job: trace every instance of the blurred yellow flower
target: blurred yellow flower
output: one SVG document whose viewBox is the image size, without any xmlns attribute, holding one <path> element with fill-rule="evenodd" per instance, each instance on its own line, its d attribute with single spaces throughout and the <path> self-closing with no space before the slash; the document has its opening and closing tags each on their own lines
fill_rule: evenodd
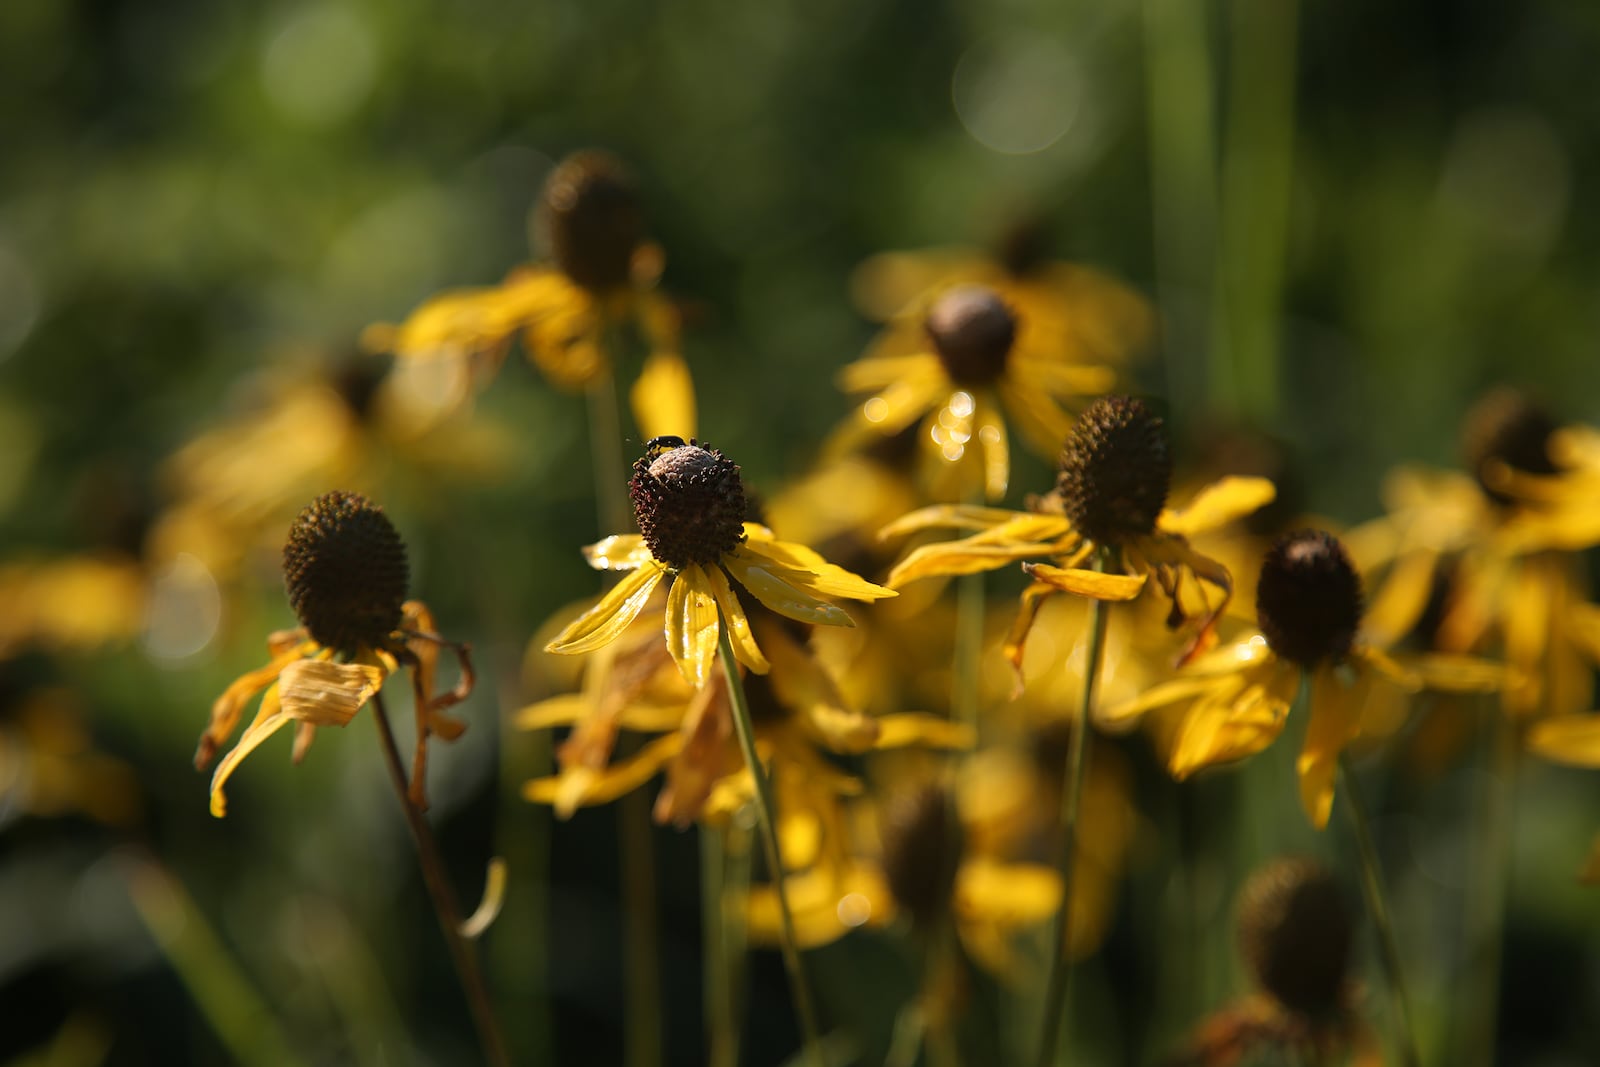
<svg viewBox="0 0 1600 1067">
<path fill-rule="evenodd" d="M 335 491 L 319 498 L 296 518 L 284 550 L 284 571 L 290 599 L 303 625 L 295 630 L 274 632 L 268 639 L 269 663 L 236 679 L 215 702 L 195 755 L 196 769 L 205 770 L 234 731 L 244 708 L 258 693 L 263 695 L 256 715 L 233 748 L 216 765 L 211 784 L 211 814 L 221 818 L 226 812 L 225 784 L 245 757 L 286 725 L 295 724 L 294 759 L 298 763 L 308 751 L 318 726 L 344 726 L 378 693 L 387 678 L 405 667 L 410 669 L 416 713 L 416 738 L 410 787 L 411 802 L 425 809 L 426 743 L 431 734 L 451 741 L 461 735 L 466 725 L 442 713 L 470 695 L 474 677 L 464 646 L 452 645 L 460 660 L 463 676 L 454 691 L 434 694 L 439 648 L 447 644 L 434 631 L 433 617 L 419 601 L 406 600 L 407 564 L 404 545 L 387 517 L 360 495 Z"/>
<path fill-rule="evenodd" d="M 537 222 L 553 264 L 519 266 L 498 286 L 451 290 L 427 300 L 399 325 L 375 324 L 363 333 L 363 345 L 371 351 L 391 352 L 404 361 L 432 361 L 460 367 L 463 375 L 479 381 L 492 377 L 518 333 L 531 360 L 556 387 L 579 392 L 611 379 L 620 329 L 635 328 L 650 353 L 632 395 L 640 429 L 648 437 L 694 424 L 694 400 L 687 369 L 680 353 L 678 311 L 655 290 L 663 263 L 660 248 L 645 239 L 643 218 L 633 180 L 615 156 L 588 149 L 569 156 L 552 170 L 541 193 Z"/>
<path fill-rule="evenodd" d="M 1007 415 L 1013 420 L 1029 446 L 1048 456 L 1058 448 L 1072 422 L 1063 406 L 1106 392 L 1116 381 L 1115 372 L 1072 345 L 1046 321 L 1027 318 L 990 287 L 962 285 L 938 291 L 899 314 L 864 357 L 840 370 L 839 386 L 850 394 L 870 394 L 829 445 L 836 454 L 901 432 L 921 420 L 916 431 L 924 476 L 937 499 L 1001 499 L 1011 477 Z"/>
<path fill-rule="evenodd" d="M 1281 733 L 1301 685 L 1309 686 L 1309 718 L 1297 764 L 1301 804 L 1314 826 L 1324 828 L 1330 814 L 1339 755 L 1362 731 L 1364 718 L 1378 714 L 1374 705 L 1385 698 L 1431 689 L 1452 692 L 1493 692 L 1507 683 L 1505 669 L 1478 659 L 1454 655 L 1392 656 L 1361 636 L 1362 600 L 1360 579 L 1339 541 L 1325 532 L 1305 530 L 1282 537 L 1263 563 L 1257 590 L 1257 630 L 1192 662 L 1174 678 L 1101 713 L 1108 726 L 1126 725 L 1150 713 L 1171 709 L 1156 726 L 1168 771 L 1180 781 L 1205 768 L 1242 759 L 1265 749 Z"/>
<path fill-rule="evenodd" d="M 640 614 L 663 579 L 672 576 L 665 612 L 666 645 L 686 680 L 698 689 L 710 678 L 723 624 L 739 661 L 759 674 L 770 667 L 753 635 L 748 618 L 729 582 L 730 576 L 773 612 L 801 622 L 834 626 L 853 626 L 847 613 L 819 598 L 828 596 L 870 601 L 896 595 L 828 562 L 807 547 L 777 540 L 765 526 L 743 521 L 748 508 L 738 467 L 721 453 L 675 437 L 658 437 L 647 443 L 646 454 L 636 462 L 629 488 L 641 534 L 614 535 L 584 549 L 591 567 L 630 572 L 592 608 L 551 641 L 546 650 L 567 655 L 594 651 L 617 639 Z"/>
<path fill-rule="evenodd" d="M 1023 568 L 1032 581 L 1022 594 L 1022 606 L 1005 646 L 1008 659 L 1020 670 L 1027 635 L 1044 600 L 1060 591 L 1105 600 L 1131 600 L 1152 576 L 1172 603 L 1168 624 L 1177 627 L 1186 619 L 1180 592 L 1184 581 L 1208 584 L 1221 595 L 1214 605 L 1200 592 L 1207 613 L 1192 647 L 1199 650 L 1213 640 L 1211 629 L 1232 592 L 1231 577 L 1223 566 L 1191 549 L 1187 537 L 1230 523 L 1272 501 L 1273 483 L 1260 478 L 1226 478 L 1206 488 L 1181 512 L 1163 508 L 1171 475 L 1163 423 L 1138 400 L 1112 396 L 1095 402 L 1079 420 L 1063 452 L 1057 487 L 1024 512 L 948 505 L 929 507 L 900 518 L 881 533 L 885 538 L 934 529 L 976 530 L 964 539 L 919 545 L 891 570 L 888 583 L 893 588 L 924 578 L 976 573 L 1031 559 L 1054 559 L 1054 563 L 1025 563 Z M 1082 566 L 1101 549 L 1109 550 L 1127 574 L 1088 569 Z"/>
<path fill-rule="evenodd" d="M 0 659 L 10 658 L 26 648 L 74 652 L 90 651 L 136 634 L 143 623 L 147 600 L 147 578 L 141 565 L 130 557 L 110 553 L 31 560 L 20 559 L 0 564 L 0 602 L 6 605 L 0 616 Z"/>
</svg>

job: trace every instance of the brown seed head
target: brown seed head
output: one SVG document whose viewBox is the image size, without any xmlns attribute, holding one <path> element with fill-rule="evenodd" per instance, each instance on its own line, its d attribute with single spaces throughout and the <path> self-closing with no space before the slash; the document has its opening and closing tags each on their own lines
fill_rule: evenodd
<svg viewBox="0 0 1600 1067">
<path fill-rule="evenodd" d="M 1017 331 L 1016 318 L 997 293 L 983 286 L 965 285 L 947 291 L 935 301 L 926 318 L 925 329 L 951 381 L 957 385 L 976 388 L 993 383 L 1004 373 Z"/>
<path fill-rule="evenodd" d="M 1317 530 L 1299 530 L 1282 536 L 1266 554 L 1259 577 L 1256 607 L 1258 624 L 1275 654 L 1310 669 L 1326 662 L 1337 662 L 1348 656 L 1364 610 L 1361 580 L 1342 544 L 1332 534 Z"/>
<path fill-rule="evenodd" d="M 1553 418 L 1521 392 L 1509 387 L 1499 387 L 1488 392 L 1470 410 L 1463 422 L 1462 449 L 1466 463 L 1486 495 L 1500 505 L 1513 503 L 1509 497 L 1489 484 L 1485 477 L 1485 466 L 1498 461 L 1517 471 L 1534 474 L 1554 474 L 1557 470 L 1550 458 L 1548 450 L 1549 437 L 1559 428 Z"/>
<path fill-rule="evenodd" d="M 919 928 L 934 922 L 950 904 L 960 848 L 960 828 L 946 791 L 932 782 L 896 795 L 887 805 L 881 828 L 884 873 L 891 893 Z"/>
<path fill-rule="evenodd" d="M 299 514 L 290 529 L 283 556 L 283 570 L 291 606 L 313 639 L 324 646 L 352 656 L 364 648 L 380 648 L 389 644 L 389 635 L 400 625 L 408 581 L 407 553 L 400 536 L 382 510 L 357 493 L 335 491 L 320 496 Z"/>
<path fill-rule="evenodd" d="M 1169 491 L 1172 468 L 1169 443 L 1163 419 L 1153 413 L 1142 401 L 1122 395 L 1097 398 L 1079 417 L 1062 450 L 1057 486 L 1068 518 L 1083 535 L 1097 543 L 1114 546 L 1153 532 Z"/>
<path fill-rule="evenodd" d="M 614 155 L 600 150 L 583 150 L 566 157 L 547 177 L 540 200 L 538 219 L 554 262 L 576 284 L 595 293 L 606 293 L 630 284 L 635 251 L 644 239 L 644 223 L 634 180 Z"/>
<path fill-rule="evenodd" d="M 702 447 L 697 441 L 668 436 L 648 441 L 645 455 L 635 462 L 629 491 L 638 525 L 654 558 L 674 570 L 692 563 L 714 564 L 743 541 L 747 502 L 738 467 L 719 451 Z"/>
<path fill-rule="evenodd" d="M 1240 950 L 1258 985 L 1291 1011 L 1308 1016 L 1325 1016 L 1339 1012 L 1345 987 L 1355 922 L 1342 887 L 1332 872 L 1316 860 L 1304 858 L 1279 859 L 1257 870 L 1246 883 L 1238 901 L 1238 933 Z"/>
</svg>

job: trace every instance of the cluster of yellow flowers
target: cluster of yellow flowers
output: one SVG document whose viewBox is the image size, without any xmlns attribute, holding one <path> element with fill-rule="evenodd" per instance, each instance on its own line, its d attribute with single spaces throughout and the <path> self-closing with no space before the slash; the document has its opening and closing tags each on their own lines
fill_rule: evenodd
<svg viewBox="0 0 1600 1067">
<path fill-rule="evenodd" d="M 1047 987 L 1044 1015 L 1058 1012 L 1064 969 L 1102 943 L 1145 816 L 1122 750 L 1091 739 L 1138 733 L 1176 781 L 1261 754 L 1289 732 L 1300 803 L 1312 827 L 1327 826 L 1348 749 L 1462 744 L 1461 694 L 1490 694 L 1519 745 L 1550 760 L 1600 767 L 1600 722 L 1589 683 L 1600 656 L 1600 607 L 1589 602 L 1577 554 L 1600 543 L 1600 431 L 1557 425 L 1518 394 L 1496 391 L 1468 419 L 1467 471 L 1397 470 L 1385 487 L 1388 514 L 1349 530 L 1281 514 L 1271 479 L 1227 472 L 1203 485 L 1184 478 L 1157 401 L 1134 396 L 1131 372 L 1154 331 L 1146 303 L 1113 278 L 1029 254 L 893 253 L 869 261 L 855 278 L 859 305 L 885 325 L 867 353 L 837 376 L 853 406 L 804 477 L 766 497 L 748 490 L 735 460 L 702 441 L 678 310 L 658 287 L 663 265 L 626 170 L 607 153 L 580 152 L 554 169 L 539 204 L 548 262 L 516 269 L 498 286 L 441 293 L 396 325 L 370 326 L 363 346 L 395 357 L 392 373 L 283 388 L 263 411 L 193 442 L 168 467 L 176 499 L 151 539 L 160 560 L 191 552 L 215 575 L 237 570 L 245 549 L 295 513 L 283 561 L 300 629 L 269 637 L 270 662 L 241 676 L 214 704 L 195 762 L 210 767 L 259 693 L 256 717 L 213 770 L 212 813 L 244 757 L 290 723 L 299 761 L 319 726 L 345 726 L 398 673 L 411 678 L 417 727 L 406 804 L 425 809 L 428 743 L 467 728 L 445 712 L 472 691 L 471 658 L 408 593 L 405 545 L 379 506 L 386 471 L 425 455 L 450 478 L 503 466 L 511 432 L 473 415 L 471 403 L 517 341 L 552 385 L 605 401 L 625 378 L 642 449 L 626 483 L 595 488 L 619 505 L 625 488 L 637 530 L 612 530 L 581 553 L 605 578 L 596 600 L 561 614 L 536 647 L 582 660 L 571 687 L 520 709 L 517 726 L 567 730 L 552 774 L 525 783 L 525 796 L 564 817 L 660 780 L 654 819 L 740 841 L 755 811 L 768 841 L 768 883 L 742 893 L 738 919 L 758 942 L 781 943 L 790 958 L 863 927 L 900 925 L 933 945 L 913 1019 L 930 1042 L 952 1027 L 964 998 L 949 944 L 1017 988 Z M 1350 917 L 1312 921 L 1323 940 L 1300 952 L 1308 915 L 1342 915 L 1330 871 L 1299 866 L 1277 871 L 1247 895 L 1246 952 L 1262 992 L 1196 1035 L 1191 1062 L 1220 1063 L 1251 1044 L 1371 1050 L 1346 973 Z M 116 569 L 104 619 L 51 614 L 52 583 L 83 580 L 61 563 L 1 573 L 0 653 L 27 642 L 94 642 L 135 625 L 142 578 Z M 1058 464 L 1055 480 L 1012 507 L 1012 439 Z M 439 650 L 459 655 L 460 684 L 438 693 Z M 1032 934 L 1054 917 L 1055 935 L 1041 958 Z"/>
</svg>

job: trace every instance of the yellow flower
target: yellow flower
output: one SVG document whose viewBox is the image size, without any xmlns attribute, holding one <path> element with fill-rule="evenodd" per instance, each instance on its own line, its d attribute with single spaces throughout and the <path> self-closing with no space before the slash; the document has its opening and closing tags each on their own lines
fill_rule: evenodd
<svg viewBox="0 0 1600 1067">
<path fill-rule="evenodd" d="M 257 714 L 235 745 L 216 766 L 211 785 L 211 812 L 221 818 L 227 809 L 223 787 L 243 759 L 284 726 L 295 723 L 294 760 L 303 759 L 319 726 L 344 726 L 378 693 L 386 679 L 406 666 L 412 677 L 417 733 L 410 788 L 412 802 L 425 808 L 426 743 L 431 734 L 453 741 L 466 727 L 442 712 L 469 696 L 474 680 L 465 646 L 448 644 L 434 632 L 433 617 L 420 602 L 406 600 L 407 562 L 404 544 L 383 512 L 356 493 L 332 492 L 319 497 L 296 518 L 284 549 L 284 572 L 291 602 L 303 626 L 268 637 L 269 663 L 236 679 L 215 702 L 195 756 L 196 768 L 204 771 L 233 732 L 244 708 L 258 694 L 263 694 Z M 433 694 L 439 647 L 452 647 L 461 661 L 462 679 L 454 691 Z"/>
<path fill-rule="evenodd" d="M 1503 709 L 1516 720 L 1583 711 L 1590 706 L 1596 648 L 1582 618 L 1585 595 L 1577 553 L 1600 543 L 1600 434 L 1586 427 L 1561 427 L 1514 391 L 1497 390 L 1484 397 L 1466 419 L 1467 474 L 1405 467 L 1391 475 L 1384 486 L 1388 515 L 1350 532 L 1351 551 L 1364 570 L 1384 569 L 1385 576 L 1375 595 L 1375 612 L 1382 617 L 1387 639 L 1400 640 L 1417 625 L 1440 590 L 1445 590 L 1444 609 L 1430 637 L 1442 652 L 1499 652 L 1522 681 L 1502 692 Z"/>
<path fill-rule="evenodd" d="M 662 267 L 661 249 L 646 240 L 634 181 L 614 156 L 591 149 L 571 155 L 551 171 L 540 197 L 538 223 L 554 263 L 518 267 L 498 286 L 452 290 L 429 299 L 399 325 L 380 324 L 367 328 L 362 341 L 368 350 L 392 352 L 403 360 L 441 361 L 466 368 L 476 380 L 491 377 L 519 332 L 530 360 L 559 388 L 580 392 L 610 379 L 615 341 L 607 335 L 619 327 L 636 328 L 651 353 L 632 395 L 641 430 L 648 436 L 694 422 L 694 402 L 687 370 L 679 351 L 679 314 L 655 289 Z M 672 420 L 663 426 L 652 413 L 669 406 Z"/>
<path fill-rule="evenodd" d="M 1153 332 L 1154 316 L 1146 300 L 1124 284 L 1090 267 L 1046 260 L 1042 228 L 1027 221 L 1004 232 L 992 254 L 961 247 L 882 253 L 863 262 L 852 276 L 851 289 L 856 305 L 873 321 L 887 321 L 930 292 L 961 284 L 979 284 L 994 290 L 1019 318 L 1033 322 L 1065 341 L 1064 348 L 1078 359 L 1120 364 L 1146 346 Z"/>
<path fill-rule="evenodd" d="M 162 475 L 173 497 L 172 505 L 157 519 L 147 543 L 151 553 L 159 562 L 193 554 L 216 576 L 232 575 L 253 549 L 271 544 L 307 499 L 329 484 L 348 485 L 367 493 L 392 492 L 411 475 L 438 485 L 491 480 L 507 470 L 513 445 L 504 426 L 457 411 L 440 381 L 421 382 L 404 363 L 386 369 L 381 360 L 365 358 L 333 372 L 282 367 L 262 382 L 252 405 L 189 441 L 164 463 Z"/>
<path fill-rule="evenodd" d="M 146 575 L 137 561 L 118 552 L 34 560 L 17 560 L 0 565 L 0 601 L 6 608 L 0 615 L 0 659 L 8 658 L 29 647 L 73 651 L 89 650 L 136 635 L 143 621 L 148 595 Z"/>
<path fill-rule="evenodd" d="M 635 463 L 629 489 L 641 534 L 614 535 L 584 549 L 587 560 L 597 569 L 629 572 L 588 612 L 571 624 L 547 646 L 547 651 L 568 654 L 591 652 L 613 642 L 640 615 L 663 578 L 672 577 L 664 615 L 667 647 L 687 682 L 699 689 L 710 678 L 723 624 L 738 660 L 759 674 L 770 668 L 751 631 L 749 619 L 729 583 L 732 578 L 773 612 L 801 622 L 834 626 L 854 625 L 845 611 L 818 598 L 839 597 L 868 601 L 896 595 L 828 562 L 808 547 L 777 540 L 764 525 L 742 521 L 748 507 L 738 467 L 719 452 L 675 437 L 658 437 L 647 443 L 645 456 Z"/>
<path fill-rule="evenodd" d="M 1239 760 L 1265 749 L 1280 734 L 1302 684 L 1309 684 L 1309 719 L 1297 765 L 1301 803 L 1314 826 L 1324 828 L 1330 815 L 1338 757 L 1362 731 L 1364 718 L 1380 716 L 1379 702 L 1428 689 L 1456 692 L 1490 692 L 1506 684 L 1506 672 L 1496 665 L 1464 656 L 1438 655 L 1395 657 L 1361 637 L 1362 598 L 1360 578 L 1340 542 L 1326 532 L 1305 530 L 1280 538 L 1263 563 L 1257 589 L 1257 630 L 1191 663 L 1179 675 L 1104 713 L 1108 725 L 1126 724 L 1152 711 L 1172 709 L 1159 726 L 1169 772 L 1180 781 L 1207 767 Z"/>
<path fill-rule="evenodd" d="M 1115 372 L 1102 364 L 1085 362 L 1048 323 L 1024 317 L 992 288 L 965 285 L 944 289 L 902 313 L 862 359 L 841 369 L 838 383 L 847 393 L 870 394 L 830 446 L 834 451 L 852 449 L 867 441 L 898 434 L 921 419 L 917 434 L 925 474 L 935 495 L 945 499 L 969 498 L 978 490 L 990 501 L 1004 497 L 1011 473 L 1006 415 L 1013 419 L 1028 445 L 1048 456 L 1058 447 L 1072 422 L 1062 405 L 1105 392 L 1115 383 Z"/>
<path fill-rule="evenodd" d="M 1023 563 L 1032 581 L 1022 594 L 1022 607 L 1006 643 L 1007 658 L 1020 670 L 1026 638 L 1045 599 L 1061 591 L 1106 600 L 1128 600 L 1137 596 L 1152 576 L 1172 603 L 1169 626 L 1183 623 L 1182 585 L 1206 583 L 1221 595 L 1215 604 L 1199 589 L 1207 613 L 1193 646 L 1197 651 L 1212 639 L 1211 629 L 1231 595 L 1232 583 L 1226 568 L 1190 548 L 1187 537 L 1224 525 L 1272 501 L 1273 483 L 1260 478 L 1226 478 L 1204 489 L 1181 513 L 1164 508 L 1171 468 L 1163 422 L 1138 400 L 1114 396 L 1094 402 L 1079 419 L 1063 449 L 1057 487 L 1024 512 L 972 507 L 934 506 L 906 515 L 882 531 L 885 537 L 940 528 L 977 531 L 960 540 L 920 545 L 893 568 L 887 583 L 893 588 L 928 577 L 977 573 L 1032 559 L 1054 559 L 1054 563 Z M 1110 550 L 1127 574 L 1082 568 L 1101 549 Z"/>
</svg>

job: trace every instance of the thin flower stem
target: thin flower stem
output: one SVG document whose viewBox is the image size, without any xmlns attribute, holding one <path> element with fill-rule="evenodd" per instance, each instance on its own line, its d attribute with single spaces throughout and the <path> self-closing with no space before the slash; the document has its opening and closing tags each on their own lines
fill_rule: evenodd
<svg viewBox="0 0 1600 1067">
<path fill-rule="evenodd" d="M 495 1067 L 509 1067 L 510 1060 L 475 953 L 460 932 L 461 912 L 448 881 L 436 840 L 424 816 L 411 799 L 403 767 L 381 694 L 374 694 L 371 704 L 389 777 L 399 799 L 418 854 L 420 866 L 439 922 L 469 1005 L 487 1061 Z"/>
<path fill-rule="evenodd" d="M 1368 813 L 1356 789 L 1347 759 L 1342 753 L 1339 760 L 1340 793 L 1345 799 L 1356 841 L 1360 862 L 1363 890 L 1379 941 L 1380 955 L 1390 989 L 1395 1028 L 1394 1040 L 1399 1049 L 1401 1061 L 1407 1067 L 1416 1067 L 1420 1064 L 1397 943 L 1395 938 L 1375 846 L 1371 834 Z"/>
<path fill-rule="evenodd" d="M 729 947 L 726 899 L 729 891 L 729 859 L 723 829 L 704 825 L 700 829 L 701 856 L 704 975 L 704 1009 L 709 1067 L 737 1067 L 738 1029 L 734 1011 L 732 969 Z"/>
<path fill-rule="evenodd" d="M 1092 733 L 1092 717 L 1104 647 L 1109 611 L 1107 603 L 1093 598 L 1089 602 L 1089 642 L 1078 721 L 1071 732 L 1061 795 L 1061 804 L 1056 845 L 1062 897 L 1052 928 L 1051 958 L 1037 1063 L 1039 1067 L 1051 1067 L 1056 1061 L 1058 1047 L 1070 1031 L 1068 1023 L 1072 968 L 1068 956 L 1068 939 L 1070 934 L 1080 800 Z M 1095 555 L 1094 568 L 1102 571 L 1107 564 L 1103 551 Z"/>
<path fill-rule="evenodd" d="M 781 923 L 781 950 L 803 1039 L 806 1060 L 810 1067 L 823 1067 L 818 1024 L 810 989 L 797 946 L 776 831 L 770 780 L 757 753 L 748 702 L 729 637 L 727 624 L 719 609 L 719 654 L 727 685 L 731 712 L 742 753 L 755 785 L 757 813 L 764 851 L 778 903 Z"/>
<path fill-rule="evenodd" d="M 1489 783 L 1479 794 L 1478 831 L 1471 838 L 1476 842 L 1475 873 L 1469 881 L 1466 923 L 1469 984 L 1461 1006 L 1466 1015 L 1453 1030 L 1462 1041 L 1452 1062 L 1492 1064 L 1495 1053 L 1506 905 L 1512 872 L 1511 849 L 1519 749 L 1515 724 L 1490 701 L 1486 701 L 1491 721 L 1486 732 L 1488 750 L 1482 756 Z"/>
</svg>

